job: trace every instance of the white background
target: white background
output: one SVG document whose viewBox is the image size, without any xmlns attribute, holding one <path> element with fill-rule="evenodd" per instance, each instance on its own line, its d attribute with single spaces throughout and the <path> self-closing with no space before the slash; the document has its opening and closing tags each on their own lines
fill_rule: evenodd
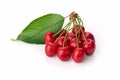
<svg viewBox="0 0 120 80">
<path fill-rule="evenodd" d="M 119 0 L 1 0 L 0 3 L 0 80 L 57 80 L 70 80 L 68 79 L 75 80 L 120 80 L 120 26 L 120 4 Z M 17 42 L 11 41 L 11 37 L 15 39 L 20 32 L 33 20 L 45 14 L 50 13 L 57 13 L 62 15 L 65 16 L 69 15 L 72 11 L 76 11 L 82 17 L 86 31 L 89 31 L 93 33 L 96 39 L 96 50 L 94 55 L 87 58 L 81 63 L 77 64 L 78 63 L 74 63 L 72 59 L 70 61 L 64 62 L 60 61 L 56 56 L 52 58 L 50 58 L 45 55 L 44 48 L 45 45 L 34 45 L 28 44 L 21 42 Z"/>
</svg>

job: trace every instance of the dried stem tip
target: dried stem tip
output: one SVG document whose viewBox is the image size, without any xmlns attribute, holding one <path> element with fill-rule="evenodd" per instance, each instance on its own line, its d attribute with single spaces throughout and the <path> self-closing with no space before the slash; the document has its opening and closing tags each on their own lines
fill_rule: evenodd
<svg viewBox="0 0 120 80">
<path fill-rule="evenodd" d="M 77 19 L 78 14 L 77 13 L 73 11 L 69 16 L 70 21 L 71 20 L 75 20 L 76 17 Z"/>
</svg>

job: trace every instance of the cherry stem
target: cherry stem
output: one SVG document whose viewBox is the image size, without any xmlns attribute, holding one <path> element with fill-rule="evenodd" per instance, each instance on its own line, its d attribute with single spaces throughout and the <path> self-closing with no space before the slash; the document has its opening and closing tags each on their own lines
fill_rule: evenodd
<svg viewBox="0 0 120 80">
<path fill-rule="evenodd" d="M 67 29 L 68 28 L 72 21 L 70 21 L 63 29 Z M 61 35 L 66 31 L 64 30 L 63 31 L 59 36 L 54 42 L 54 44 L 55 44 L 59 37 L 63 36 Z M 62 30 L 62 29 L 59 31 L 55 34 L 52 36 L 54 37 L 59 34 Z"/>
<path fill-rule="evenodd" d="M 54 42 L 54 45 L 60 36 L 61 37 L 64 32 L 64 30 Z M 63 30 L 59 30 L 61 31 L 57 31 L 59 32 L 52 36 L 57 36 L 55 35 L 59 33 Z"/>
<path fill-rule="evenodd" d="M 62 30 L 62 28 L 60 31 L 59 31 L 55 34 L 52 36 L 54 37 L 59 34 Z M 67 28 L 70 23 L 71 25 L 71 21 L 63 28 L 64 29 L 66 29 L 66 26 Z M 60 34 L 62 35 L 64 32 L 64 31 Z"/>
<path fill-rule="evenodd" d="M 73 30 L 76 26 L 77 23 L 74 19 L 73 24 L 73 28 L 72 28 Z"/>
<path fill-rule="evenodd" d="M 66 40 L 67 38 L 66 39 L 67 33 L 64 38 L 62 47 L 66 46 L 65 45 Z"/>
<path fill-rule="evenodd" d="M 81 31 L 79 31 L 75 33 L 76 39 L 77 48 L 79 48 L 78 42 L 79 38 L 79 32 Z M 76 28 L 76 24 L 78 24 L 78 23 L 75 18 L 73 21 L 73 28 L 70 28 L 74 30 L 75 26 Z"/>
<path fill-rule="evenodd" d="M 83 22 L 80 17 L 77 17 L 77 20 L 79 22 L 80 29 L 84 38 L 86 44 L 88 44 L 88 42 L 82 29 L 82 26 L 83 26 Z M 80 21 L 82 22 L 82 26 L 81 26 Z M 80 21 L 79 21 L 80 20 Z"/>
<path fill-rule="evenodd" d="M 65 16 L 67 17 L 63 17 L 66 18 L 70 16 Z"/>
<path fill-rule="evenodd" d="M 63 44 L 63 48 L 65 44 L 67 37 L 66 39 L 67 35 L 66 33 L 64 39 Z M 67 29 L 69 32 L 70 28 L 70 27 L 72 23 L 70 20 L 71 23 L 69 24 L 68 25 Z"/>
<path fill-rule="evenodd" d="M 81 22 L 82 27 L 83 26 L 83 22 L 80 16 L 77 16 L 77 18 L 78 22 Z M 79 21 L 79 20 L 80 20 L 80 21 Z"/>
<path fill-rule="evenodd" d="M 79 48 L 78 41 L 78 37 L 76 33 L 76 38 L 77 48 Z"/>
</svg>

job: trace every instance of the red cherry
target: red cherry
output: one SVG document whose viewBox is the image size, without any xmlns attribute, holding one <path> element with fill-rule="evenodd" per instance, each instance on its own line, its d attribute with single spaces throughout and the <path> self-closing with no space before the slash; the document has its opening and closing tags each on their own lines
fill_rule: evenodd
<svg viewBox="0 0 120 80">
<path fill-rule="evenodd" d="M 67 44 L 68 46 L 68 38 L 67 41 L 66 40 L 64 44 L 64 38 L 66 37 L 62 36 L 57 38 L 59 39 L 56 41 L 56 44 L 61 47 L 63 46 L 63 42 L 65 47 Z"/>
<path fill-rule="evenodd" d="M 57 50 L 57 46 L 55 44 L 51 43 L 47 43 L 45 47 L 45 51 L 47 56 L 51 57 L 55 55 Z"/>
<path fill-rule="evenodd" d="M 54 33 L 52 32 L 48 32 L 44 35 L 44 39 L 45 43 L 49 43 L 49 42 L 53 43 L 56 39 L 57 38 L 53 37 Z"/>
<path fill-rule="evenodd" d="M 66 47 L 59 47 L 57 50 L 57 55 L 60 60 L 65 61 L 69 60 L 71 56 L 71 50 L 69 46 L 64 46 Z"/>
<path fill-rule="evenodd" d="M 76 38 L 74 38 L 70 40 L 69 45 L 72 49 L 78 48 L 77 47 L 77 45 Z M 81 47 L 82 47 L 82 41 L 79 40 L 78 42 L 78 46 Z"/>
<path fill-rule="evenodd" d="M 62 34 L 61 36 L 65 36 L 67 34 L 67 30 L 66 29 L 62 29 L 59 34 L 59 35 Z"/>
<path fill-rule="evenodd" d="M 95 39 L 92 33 L 88 32 L 83 33 L 85 34 L 86 39 L 93 39 L 91 40 L 95 41 Z M 83 41 L 84 41 L 84 39 L 83 35 L 81 36 Z"/>
<path fill-rule="evenodd" d="M 73 51 L 72 55 L 72 59 L 77 63 L 81 62 L 84 58 L 85 54 L 85 50 L 82 48 L 75 48 Z"/>
<path fill-rule="evenodd" d="M 72 32 L 75 34 L 77 32 L 79 32 L 77 31 L 81 28 L 79 27 L 81 26 L 77 25 L 73 28 Z M 82 25 L 82 29 L 84 33 L 85 29 Z M 81 32 L 81 31 L 80 30 L 80 32 Z"/>
<path fill-rule="evenodd" d="M 67 33 L 67 39 L 70 40 L 73 38 L 75 38 L 75 37 L 74 33 L 70 32 L 71 33 Z"/>
<path fill-rule="evenodd" d="M 84 50 L 85 48 L 86 54 L 87 56 L 88 54 L 88 56 L 93 54 L 95 50 L 95 46 L 96 48 L 95 42 L 91 39 L 87 39 L 87 43 L 88 41 L 87 45 L 84 41 L 83 46 Z"/>
</svg>

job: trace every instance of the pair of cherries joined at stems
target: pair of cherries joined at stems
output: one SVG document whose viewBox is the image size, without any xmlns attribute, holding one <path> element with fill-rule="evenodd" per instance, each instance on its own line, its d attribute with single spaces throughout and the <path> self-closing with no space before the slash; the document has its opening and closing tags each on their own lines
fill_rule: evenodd
<svg viewBox="0 0 120 80">
<path fill-rule="evenodd" d="M 50 31 L 45 34 L 44 36 L 44 40 L 46 44 L 45 47 L 45 52 L 47 56 L 51 57 L 57 54 L 58 58 L 63 61 L 65 61 L 69 60 L 72 55 L 72 59 L 77 63 L 82 62 L 83 58 L 84 60 L 85 55 L 89 56 L 93 54 L 95 50 L 96 46 L 95 44 L 95 40 L 93 34 L 89 32 L 86 32 L 84 27 L 83 26 L 83 22 L 80 17 L 79 17 L 77 13 L 73 12 L 69 15 L 70 19 L 70 22 L 62 29 L 55 34 L 54 33 Z M 71 27 L 72 25 L 72 29 Z"/>
</svg>

